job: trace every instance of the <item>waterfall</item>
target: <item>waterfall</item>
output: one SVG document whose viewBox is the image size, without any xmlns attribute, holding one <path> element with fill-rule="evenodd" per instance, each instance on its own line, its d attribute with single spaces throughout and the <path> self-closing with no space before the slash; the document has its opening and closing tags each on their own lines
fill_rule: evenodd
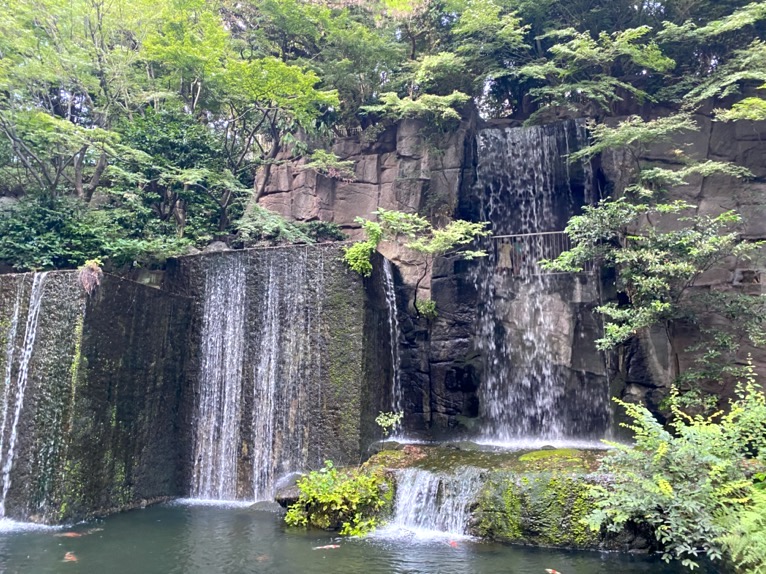
<svg viewBox="0 0 766 574">
<path fill-rule="evenodd" d="M 319 383 L 322 376 L 322 302 L 324 295 L 324 262 L 322 250 L 308 248 L 264 249 L 245 258 L 240 254 L 225 254 L 211 259 L 205 274 L 198 405 L 194 426 L 195 438 L 191 496 L 195 498 L 211 500 L 264 500 L 273 498 L 275 482 L 281 475 L 321 464 L 321 452 L 312 452 L 312 434 L 321 431 L 310 423 L 310 415 L 322 401 Z"/>
<path fill-rule="evenodd" d="M 400 370 L 401 362 L 399 352 L 400 331 L 398 319 L 398 311 L 392 262 L 384 257 L 384 285 L 388 314 L 388 321 L 390 344 L 392 372 L 391 393 L 391 411 L 395 413 L 399 413 L 403 412 L 403 400 L 400 376 Z"/>
<path fill-rule="evenodd" d="M 204 287 L 202 334 L 199 380 L 199 395 L 194 426 L 194 471 L 192 479 L 192 496 L 196 498 L 222 500 L 236 498 L 238 452 L 242 411 L 242 376 L 245 342 L 245 269 L 240 257 L 219 257 L 212 262 L 207 270 Z"/>
<path fill-rule="evenodd" d="M 17 295 L 7 343 L 5 382 L 3 401 L 3 418 L 0 428 L 0 467 L 2 474 L 2 498 L 0 498 L 0 517 L 4 517 L 7 496 L 11 485 L 11 477 L 18 434 L 18 426 L 24 402 L 24 398 L 28 380 L 30 362 L 34 348 L 42 298 L 47 273 L 34 273 L 33 281 L 27 311 L 27 315 L 16 380 L 13 386 L 12 377 L 15 340 L 18 326 L 21 304 L 21 283 Z M 8 434 L 7 446 L 4 440 Z"/>
<path fill-rule="evenodd" d="M 318 260 L 309 261 L 307 249 L 293 249 L 288 252 L 276 250 L 264 251 L 267 275 L 257 321 L 260 326 L 257 345 L 260 357 L 254 368 L 254 394 L 252 414 L 253 436 L 253 496 L 257 501 L 273 498 L 274 485 L 279 476 L 305 467 L 312 454 L 309 450 L 310 433 L 314 431 L 306 417 L 314 403 L 320 403 L 323 398 L 310 394 L 320 388 L 309 384 L 321 378 L 321 358 L 318 347 L 321 336 L 321 304 L 323 297 L 323 259 L 321 251 L 317 251 Z"/>
<path fill-rule="evenodd" d="M 608 389 L 606 385 L 580 390 L 572 383 L 573 338 L 578 336 L 570 303 L 582 296 L 583 285 L 593 291 L 593 284 L 569 275 L 548 274 L 538 266 L 538 260 L 554 257 L 569 246 L 567 237 L 561 234 L 569 218 L 594 199 L 593 178 L 589 164 L 570 164 L 565 157 L 586 141 L 585 129 L 582 123 L 566 122 L 542 127 L 482 130 L 478 137 L 477 190 L 481 198 L 482 218 L 490 222 L 494 239 L 487 241 L 488 256 L 480 265 L 475 277 L 481 300 L 478 325 L 478 345 L 484 358 L 484 380 L 480 393 L 484 439 L 499 442 L 517 442 L 523 440 L 559 441 L 582 437 L 583 433 L 599 435 L 604 417 L 608 418 Z M 595 413 L 576 413 L 576 407 L 589 401 L 593 402 Z"/>
<path fill-rule="evenodd" d="M 413 531 L 417 533 L 443 533 L 455 536 L 466 535 L 472 505 L 481 487 L 481 470 L 473 467 L 461 467 L 453 470 L 453 474 L 443 474 L 415 468 L 409 468 L 396 471 L 396 493 L 394 517 L 389 527 L 396 531 Z"/>
</svg>

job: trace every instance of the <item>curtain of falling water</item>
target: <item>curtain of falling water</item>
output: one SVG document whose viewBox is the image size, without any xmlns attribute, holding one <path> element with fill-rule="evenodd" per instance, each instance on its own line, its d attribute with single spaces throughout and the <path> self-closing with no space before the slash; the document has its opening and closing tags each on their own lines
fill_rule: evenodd
<svg viewBox="0 0 766 574">
<path fill-rule="evenodd" d="M 191 492 L 194 498 L 225 500 L 236 498 L 238 453 L 242 412 L 242 374 L 245 344 L 246 282 L 245 268 L 241 257 L 223 256 L 211 259 L 205 275 L 201 351 L 199 379 L 199 395 L 194 426 L 194 469 Z"/>
<path fill-rule="evenodd" d="M 384 284 L 388 315 L 392 371 L 391 396 L 391 411 L 398 413 L 403 412 L 403 401 L 400 374 L 400 363 L 399 348 L 400 334 L 395 286 L 392 263 L 388 259 L 384 259 Z"/>
<path fill-rule="evenodd" d="M 6 355 L 5 384 L 3 394 L 2 421 L 0 425 L 0 455 L 2 478 L 2 496 L 0 500 L 0 517 L 5 516 L 6 499 L 11 485 L 11 477 L 18 434 L 18 426 L 22 411 L 29 373 L 29 367 L 34 348 L 41 305 L 47 273 L 35 273 L 29 299 L 23 341 L 20 354 L 16 380 L 12 382 L 15 340 L 19 322 L 23 283 L 20 283 L 10 327 Z"/>
<path fill-rule="evenodd" d="M 480 479 L 481 471 L 473 467 L 459 467 L 449 474 L 432 472 L 416 468 L 412 468 L 396 471 L 396 494 L 394 515 L 391 526 L 397 529 L 416 529 L 462 535 L 466 533 L 471 503 L 475 500 L 482 484 Z"/>
<path fill-rule="evenodd" d="M 322 398 L 316 394 L 322 386 L 311 382 L 321 379 L 321 320 L 324 285 L 324 263 L 322 250 L 293 248 L 289 250 L 266 250 L 261 253 L 261 264 L 267 269 L 266 284 L 259 291 L 257 348 L 260 355 L 254 367 L 254 395 L 252 415 L 253 433 L 253 470 L 252 493 L 256 500 L 272 498 L 275 481 L 282 475 L 304 468 L 309 459 L 315 465 L 320 454 L 310 452 L 310 433 L 318 431 L 310 425 L 309 414 L 313 407 L 321 403 Z"/>
<path fill-rule="evenodd" d="M 320 395 L 322 327 L 321 321 L 324 286 L 324 262 L 322 250 L 309 248 L 263 249 L 247 261 L 242 253 L 210 258 L 205 285 L 200 374 L 200 390 L 195 427 L 194 473 L 191 495 L 196 498 L 219 500 L 249 499 L 264 500 L 273 498 L 275 481 L 281 476 L 319 463 L 320 453 L 311 451 L 311 433 L 319 430 L 311 425 L 310 414 L 323 401 Z"/>
<path fill-rule="evenodd" d="M 494 244 L 488 241 L 489 257 L 482 261 L 475 277 L 482 300 L 479 313 L 479 346 L 485 358 L 485 377 L 481 392 L 484 439 L 501 442 L 510 442 L 527 439 L 553 440 L 573 437 L 577 432 L 566 420 L 567 380 L 560 366 L 569 360 L 563 355 L 570 345 L 564 338 L 568 328 L 565 308 L 557 294 L 561 278 L 541 273 L 536 261 L 549 255 L 545 249 L 546 236 L 534 236 L 512 244 L 512 257 L 517 269 L 503 268 Z M 582 125 L 569 122 L 542 127 L 482 130 L 478 137 L 477 185 L 482 201 L 483 219 L 490 221 L 493 235 L 524 234 L 563 230 L 567 220 L 581 204 L 593 202 L 592 176 L 589 165 L 570 166 L 565 156 L 584 142 L 586 134 Z M 572 170 L 578 170 L 579 189 L 573 194 Z"/>
</svg>

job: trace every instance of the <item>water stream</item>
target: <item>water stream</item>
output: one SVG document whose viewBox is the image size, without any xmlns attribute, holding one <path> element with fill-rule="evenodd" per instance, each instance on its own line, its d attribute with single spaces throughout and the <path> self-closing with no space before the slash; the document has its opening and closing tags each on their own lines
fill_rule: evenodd
<svg viewBox="0 0 766 574">
<path fill-rule="evenodd" d="M 408 532 L 422 537 L 441 536 L 448 535 L 454 537 L 464 536 L 467 530 L 471 504 L 475 499 L 482 485 L 480 469 L 472 467 L 459 467 L 448 473 L 438 473 L 416 468 L 410 468 L 396 471 L 396 495 L 394 516 L 388 528 L 389 532 Z"/>
<path fill-rule="evenodd" d="M 211 261 L 205 273 L 199 395 L 194 425 L 194 471 L 192 477 L 191 493 L 194 498 L 223 500 L 236 498 L 238 453 L 242 413 L 242 372 L 244 367 L 246 298 L 245 268 L 240 257 L 218 257 Z"/>
<path fill-rule="evenodd" d="M 482 130 L 478 137 L 477 189 L 482 200 L 482 218 L 490 222 L 493 236 L 513 236 L 504 240 L 487 240 L 488 257 L 477 268 L 475 280 L 481 299 L 478 326 L 478 343 L 485 360 L 480 400 L 482 407 L 482 438 L 487 441 L 505 443 L 534 440 L 552 443 L 583 438 L 584 433 L 596 438 L 604 431 L 603 420 L 608 420 L 608 387 L 578 389 L 572 370 L 572 338 L 579 336 L 570 303 L 580 297 L 589 284 L 576 278 L 548 273 L 537 264 L 540 259 L 554 257 L 565 247 L 566 238 L 558 234 L 583 204 L 591 203 L 595 195 L 591 170 L 588 164 L 570 164 L 565 157 L 586 141 L 584 125 L 572 121 L 542 127 Z M 585 417 L 571 407 L 584 402 L 592 402 L 594 412 Z M 571 402 L 577 392 L 582 394 L 581 401 Z"/>
<path fill-rule="evenodd" d="M 19 422 L 24 404 L 24 400 L 30 371 L 30 363 L 34 349 L 43 294 L 47 273 L 34 273 L 28 304 L 25 327 L 15 382 L 12 379 L 15 340 L 19 322 L 22 296 L 21 291 L 23 283 L 19 286 L 9 333 L 6 355 L 6 364 L 5 383 L 3 395 L 3 419 L 0 425 L 0 467 L 2 471 L 2 495 L 0 499 L 0 517 L 5 517 L 7 496 L 11 485 L 11 473 L 14 464 Z"/>
<path fill-rule="evenodd" d="M 384 257 L 384 285 L 387 307 L 392 370 L 391 393 L 391 411 L 395 413 L 402 413 L 404 408 L 400 374 L 401 362 L 399 353 L 400 335 L 400 331 L 398 317 L 398 311 L 395 286 L 392 262 Z"/>
<path fill-rule="evenodd" d="M 324 263 L 322 250 L 293 248 L 289 250 L 276 249 L 259 251 L 255 264 L 239 256 L 220 256 L 209 261 L 205 280 L 198 404 L 195 424 L 194 466 L 191 497 L 205 500 L 265 500 L 273 498 L 275 481 L 282 475 L 321 463 L 322 453 L 312 451 L 312 429 L 308 417 L 313 407 L 321 403 L 319 380 L 322 376 L 321 347 L 323 339 L 321 319 L 324 291 Z"/>
</svg>

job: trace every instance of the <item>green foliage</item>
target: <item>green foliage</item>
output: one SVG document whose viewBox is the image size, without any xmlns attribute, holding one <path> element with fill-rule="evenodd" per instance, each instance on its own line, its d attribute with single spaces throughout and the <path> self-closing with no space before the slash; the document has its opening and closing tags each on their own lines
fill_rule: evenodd
<svg viewBox="0 0 766 574">
<path fill-rule="evenodd" d="M 743 460 L 766 452 L 766 397 L 756 384 L 751 366 L 748 376 L 727 414 L 718 413 L 708 417 L 686 415 L 677 403 L 677 393 L 671 396 L 671 431 L 662 426 L 644 406 L 618 401 L 633 422 L 624 425 L 633 432 L 635 443 L 631 445 L 612 443 L 613 450 L 603 459 L 600 471 L 613 476 L 609 486 L 595 486 L 592 491 L 596 508 L 588 518 L 588 525 L 596 531 L 605 525 L 610 531 L 619 531 L 629 520 L 650 525 L 662 546 L 664 560 L 678 559 L 689 568 L 696 568 L 700 555 L 719 560 L 725 551 L 721 542 L 732 536 L 731 521 L 746 521 L 754 505 L 752 483 L 746 476 Z M 738 551 L 739 560 L 748 560 Z M 747 527 L 737 532 L 745 534 Z"/>
<path fill-rule="evenodd" d="M 341 535 L 360 536 L 369 532 L 377 526 L 380 513 L 390 499 L 390 491 L 382 468 L 336 469 L 331 461 L 325 461 L 325 467 L 318 471 L 313 471 L 298 481 L 301 497 L 288 510 L 285 520 L 291 526 L 313 526 L 329 530 L 339 530 Z"/>
<path fill-rule="evenodd" d="M 477 238 L 488 234 L 487 223 L 474 223 L 461 220 L 452 221 L 442 228 L 436 228 L 425 218 L 416 214 L 382 209 L 376 211 L 378 223 L 358 218 L 357 222 L 361 224 L 367 238 L 364 242 L 358 242 L 346 250 L 346 261 L 352 269 L 366 276 L 370 274 L 372 269 L 369 259 L 379 243 L 384 239 L 400 242 L 407 248 L 424 257 L 426 266 L 430 264 L 432 257 L 455 254 L 467 259 L 484 256 L 485 252 L 463 249 Z"/>
<path fill-rule="evenodd" d="M 438 312 L 435 301 L 431 299 L 420 299 L 415 302 L 416 311 L 417 311 L 419 315 L 429 320 L 435 320 L 438 316 Z"/>
<path fill-rule="evenodd" d="M 383 430 L 384 436 L 388 436 L 392 430 L 398 426 L 401 422 L 403 417 L 404 412 L 380 412 L 375 420 L 376 424 Z"/>
<path fill-rule="evenodd" d="M 752 121 L 762 121 L 766 120 L 766 100 L 758 97 L 750 97 L 736 103 L 728 110 L 717 110 L 716 115 L 716 119 L 724 121 L 735 121 L 739 120 Z"/>
<path fill-rule="evenodd" d="M 287 221 L 281 216 L 258 205 L 254 205 L 251 209 L 247 211 L 237 223 L 239 238 L 245 246 L 285 243 L 302 243 L 311 244 L 316 241 L 300 225 Z"/>
<path fill-rule="evenodd" d="M 348 247 L 344 248 L 344 260 L 351 270 L 356 272 L 365 277 L 369 277 L 373 269 L 371 259 L 376 250 L 378 245 L 383 238 L 383 230 L 379 223 L 371 221 L 358 219 L 367 238 L 365 241 L 359 241 Z"/>
<path fill-rule="evenodd" d="M 455 91 L 450 94 L 444 96 L 425 94 L 417 98 L 410 97 L 400 98 L 398 94 L 391 92 L 382 94 L 380 98 L 381 104 L 363 106 L 362 111 L 372 114 L 377 114 L 383 117 L 398 120 L 409 118 L 415 118 L 433 122 L 440 125 L 458 121 L 461 117 L 459 111 L 468 101 L 470 97 L 463 93 Z"/>
<path fill-rule="evenodd" d="M 589 31 L 580 32 L 573 28 L 552 32 L 542 37 L 565 41 L 552 45 L 548 51 L 550 56 L 545 59 L 532 62 L 520 68 L 517 73 L 520 78 L 543 82 L 541 86 L 530 90 L 530 94 L 547 105 L 562 106 L 575 106 L 590 102 L 608 111 L 611 103 L 622 100 L 622 94 L 630 94 L 639 99 L 647 99 L 649 95 L 632 84 L 622 80 L 613 71 L 618 65 L 622 71 L 641 68 L 658 72 L 667 72 L 675 66 L 675 62 L 663 54 L 658 45 L 647 37 L 652 29 L 648 25 L 611 33 L 601 32 L 595 39 Z"/>
<path fill-rule="evenodd" d="M 65 198 L 45 198 L 25 197 L 8 210 L 0 213 L 0 258 L 19 271 L 52 268 L 77 268 L 89 259 L 102 258 L 117 267 L 137 262 L 161 261 L 168 257 L 180 254 L 188 247 L 188 241 L 173 237 L 161 237 L 137 238 L 130 235 L 110 213 L 90 211 L 80 200 Z"/>
<path fill-rule="evenodd" d="M 719 538 L 719 542 L 724 548 L 739 571 L 751 574 L 766 574 L 766 491 L 756 489 L 751 493 L 752 503 L 740 510 L 731 518 L 731 522 L 727 526 L 727 532 Z"/>
<path fill-rule="evenodd" d="M 653 205 L 631 204 L 623 198 L 615 201 L 604 200 L 594 207 L 586 207 L 582 216 L 572 217 L 566 229 L 574 247 L 555 260 L 542 263 L 546 268 L 564 271 L 580 271 L 586 262 L 592 261 L 600 266 L 618 269 L 617 287 L 628 297 L 628 304 L 607 303 L 597 309 L 606 317 L 605 336 L 597 342 L 600 349 L 608 349 L 626 341 L 639 330 L 685 316 L 688 312 L 684 296 L 702 274 L 728 257 L 750 258 L 760 244 L 742 242 L 733 227 L 741 218 L 732 211 L 715 216 L 686 214 L 694 207 L 684 202 L 665 203 Z M 664 231 L 660 223 L 663 217 L 671 217 L 682 224 L 676 230 Z M 655 225 L 639 226 L 641 220 L 656 221 Z"/>
<path fill-rule="evenodd" d="M 352 181 L 355 177 L 354 162 L 350 160 L 342 160 L 333 153 L 323 150 L 316 150 L 311 154 L 309 162 L 303 166 L 307 169 L 312 169 L 332 179 L 336 179 L 346 181 Z"/>
</svg>

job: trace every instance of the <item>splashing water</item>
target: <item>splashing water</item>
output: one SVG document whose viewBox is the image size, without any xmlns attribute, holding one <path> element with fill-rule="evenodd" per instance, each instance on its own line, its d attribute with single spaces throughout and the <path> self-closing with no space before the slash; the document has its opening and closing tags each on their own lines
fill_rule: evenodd
<svg viewBox="0 0 766 574">
<path fill-rule="evenodd" d="M 480 469 L 472 467 L 460 467 L 448 474 L 413 468 L 396 471 L 396 493 L 394 517 L 389 526 L 379 534 L 383 536 L 410 534 L 423 538 L 448 536 L 457 537 L 466 535 L 470 513 L 470 507 L 475 500 L 482 485 Z"/>
</svg>

